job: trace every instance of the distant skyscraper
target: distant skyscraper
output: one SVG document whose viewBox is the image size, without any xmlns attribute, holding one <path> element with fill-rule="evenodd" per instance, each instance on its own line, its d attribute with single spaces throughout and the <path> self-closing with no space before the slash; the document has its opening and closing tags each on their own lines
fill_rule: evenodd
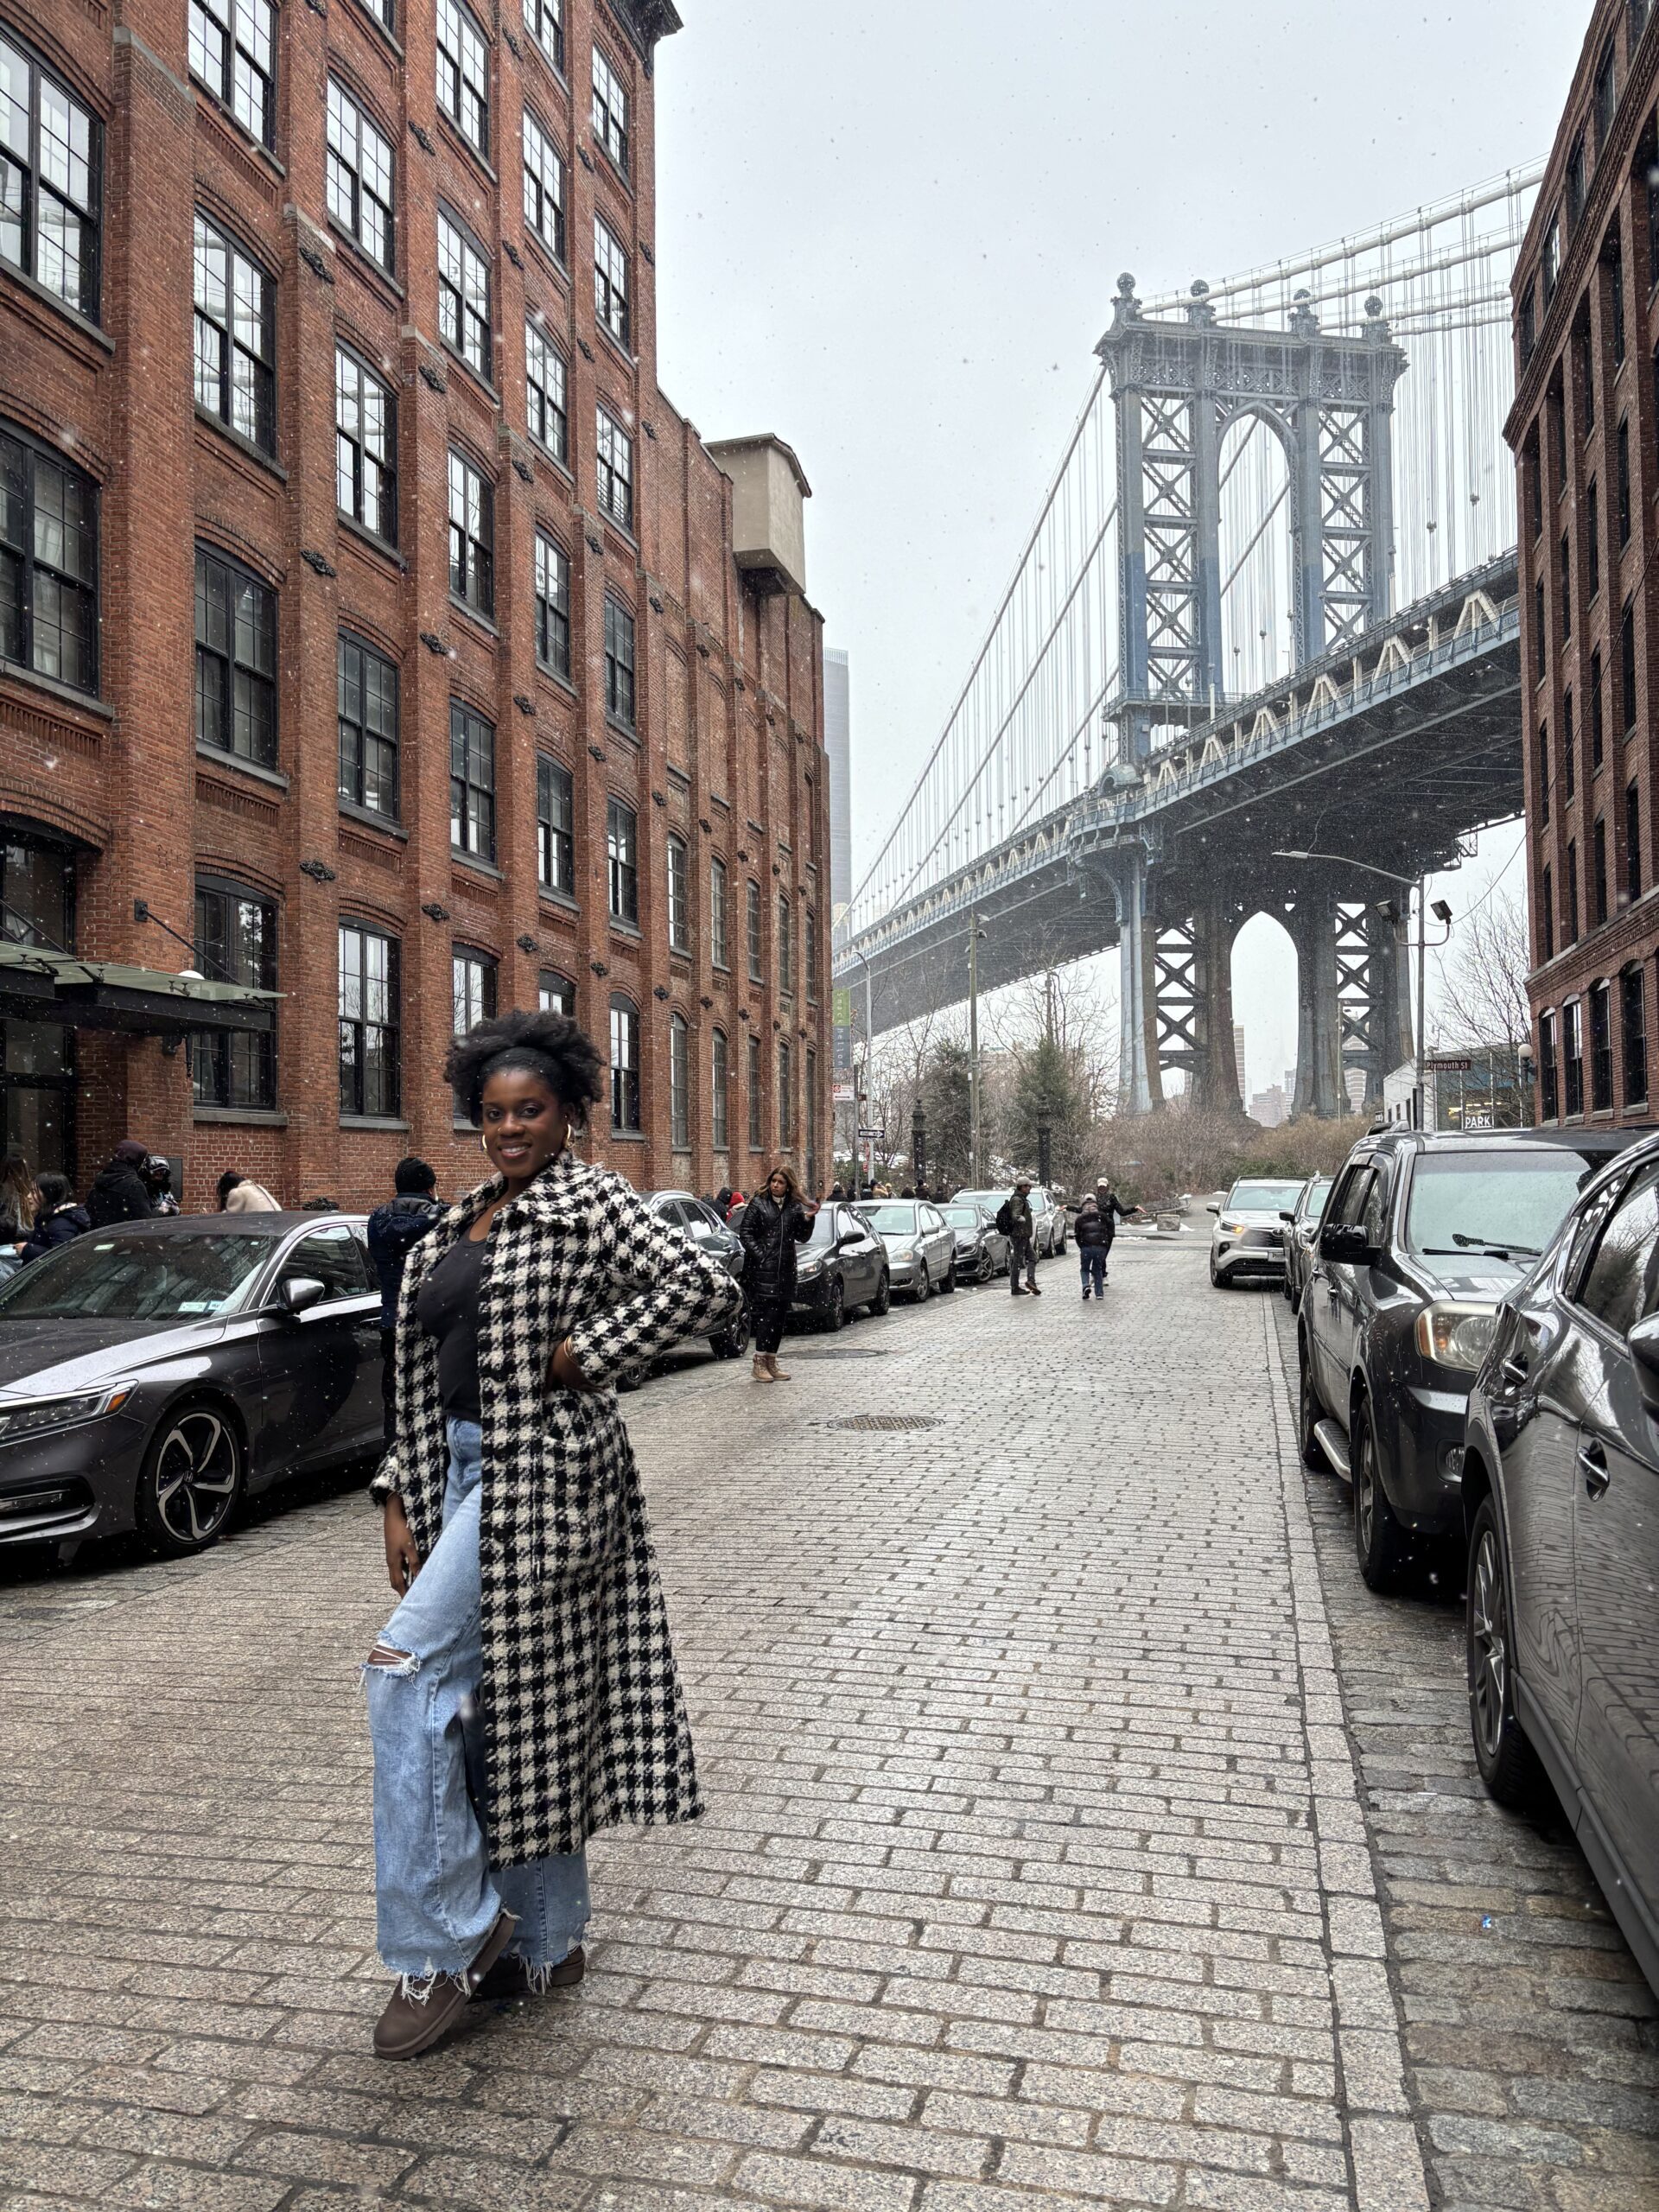
<svg viewBox="0 0 1659 2212">
<path fill-rule="evenodd" d="M 830 868 L 832 914 L 837 921 L 851 896 L 851 796 L 849 656 L 844 650 L 825 648 L 823 658 L 824 722 L 826 749 L 830 757 Z"/>
<path fill-rule="evenodd" d="M 1247 1088 L 1245 1031 L 1243 1024 L 1234 1023 L 1233 1036 L 1236 1084 L 1241 1107 L 1249 1096 Z"/>
</svg>

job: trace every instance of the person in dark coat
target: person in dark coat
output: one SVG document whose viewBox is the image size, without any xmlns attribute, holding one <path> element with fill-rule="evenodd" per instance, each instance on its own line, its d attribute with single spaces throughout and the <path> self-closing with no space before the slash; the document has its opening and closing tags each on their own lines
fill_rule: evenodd
<svg viewBox="0 0 1659 2212">
<path fill-rule="evenodd" d="M 435 1173 L 425 1160 L 411 1154 L 399 1161 L 394 1173 L 394 1198 L 371 1211 L 366 1226 L 368 1252 L 379 1287 L 385 1446 L 390 1452 L 394 1436 L 395 1389 L 394 1345 L 398 1296 L 407 1255 L 443 1216 L 444 1210 L 435 1198 Z"/>
<path fill-rule="evenodd" d="M 1103 1216 L 1096 1199 L 1092 1195 L 1084 1198 L 1073 1223 L 1073 1236 L 1079 1258 L 1083 1301 L 1087 1302 L 1092 1292 L 1097 1299 L 1103 1295 L 1112 1217 Z"/>
<path fill-rule="evenodd" d="M 124 1221 L 149 1219 L 154 1211 L 143 1173 L 150 1156 L 149 1146 L 130 1138 L 116 1145 L 111 1159 L 94 1178 L 84 1205 L 91 1226 L 104 1229 Z"/>
<path fill-rule="evenodd" d="M 790 1379 L 789 1371 L 779 1368 L 777 1355 L 797 1284 L 797 1245 L 809 1241 L 818 1205 L 804 1201 L 791 1170 L 780 1165 L 772 1171 L 764 1190 L 750 1199 L 743 1210 L 738 1230 L 746 1250 L 742 1281 L 755 1325 L 752 1379 L 766 1382 Z"/>
<path fill-rule="evenodd" d="M 85 1208 L 73 1202 L 72 1187 L 67 1176 L 48 1171 L 39 1177 L 40 1206 L 32 1229 L 21 1247 L 20 1264 L 24 1263 L 88 1230 L 92 1225 Z"/>
<path fill-rule="evenodd" d="M 1036 1280 L 1035 1230 L 1033 1214 L 1030 1201 L 1031 1178 L 1019 1177 L 1014 1189 L 997 1212 L 996 1227 L 1010 1242 L 1010 1287 L 1012 1295 L 1042 1295 Z"/>
<path fill-rule="evenodd" d="M 1117 1196 L 1109 1177 L 1103 1176 L 1097 1179 L 1095 1196 L 1103 1230 L 1103 1257 L 1101 1280 L 1103 1284 L 1109 1279 L 1107 1270 L 1118 1219 L 1144 1218 L 1143 1211 L 1139 1205 L 1126 1206 Z"/>
</svg>

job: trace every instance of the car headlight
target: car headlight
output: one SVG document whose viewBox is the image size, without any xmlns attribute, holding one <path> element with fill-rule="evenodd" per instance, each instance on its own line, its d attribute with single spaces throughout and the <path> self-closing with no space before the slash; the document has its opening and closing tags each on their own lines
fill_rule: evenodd
<svg viewBox="0 0 1659 2212">
<path fill-rule="evenodd" d="M 822 1258 L 809 1260 L 801 1263 L 798 1270 L 798 1279 L 804 1281 L 814 1280 L 823 1272 L 823 1262 Z"/>
<path fill-rule="evenodd" d="M 99 1390 L 42 1401 L 0 1402 L 0 1444 L 20 1441 L 53 1433 L 117 1411 L 137 1389 L 135 1383 L 126 1382 Z"/>
<path fill-rule="evenodd" d="M 1246 1225 L 1242 1220 L 1223 1217 L 1220 1220 L 1218 1225 L 1222 1233 L 1229 1235 L 1243 1234 Z"/>
<path fill-rule="evenodd" d="M 1445 1302 L 1431 1305 L 1418 1314 L 1415 1325 L 1415 1345 L 1421 1357 L 1436 1363 L 1470 1372 L 1478 1369 L 1493 1340 L 1497 1324 L 1497 1308 L 1489 1305 Z"/>
</svg>

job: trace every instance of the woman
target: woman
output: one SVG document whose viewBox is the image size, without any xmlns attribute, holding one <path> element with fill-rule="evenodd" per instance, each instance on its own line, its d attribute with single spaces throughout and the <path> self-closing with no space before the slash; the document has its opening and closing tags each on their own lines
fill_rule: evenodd
<svg viewBox="0 0 1659 2212">
<path fill-rule="evenodd" d="M 227 1170 L 219 1178 L 217 1188 L 219 1211 L 232 1212 L 276 1212 L 282 1211 L 279 1202 L 263 1186 L 237 1171 Z"/>
<path fill-rule="evenodd" d="M 85 1208 L 74 1203 L 69 1179 L 54 1172 L 45 1172 L 39 1177 L 39 1209 L 35 1223 L 21 1249 L 20 1265 L 90 1230 L 92 1224 Z"/>
<path fill-rule="evenodd" d="M 567 1141 L 601 1092 L 601 1060 L 587 1037 L 562 1014 L 513 1013 L 476 1026 L 450 1048 L 444 1076 L 480 1128 L 493 1176 L 448 1211 L 407 1255 L 397 1307 L 393 1444 L 371 1488 L 385 1511 L 385 1560 L 399 1603 L 365 1667 L 375 1763 L 374 1816 L 379 1955 L 397 1980 L 373 2035 L 379 2056 L 410 2059 L 438 2041 L 473 1997 L 533 1993 L 580 1980 L 588 1904 L 585 1840 L 607 1825 L 689 1821 L 702 1809 L 635 1464 L 610 1386 L 618 1374 L 731 1318 L 740 1294 L 725 1270 L 655 1217 L 621 1178 L 575 1160 Z"/>
<path fill-rule="evenodd" d="M 0 1164 L 0 1243 L 19 1242 L 34 1225 L 41 1195 L 26 1157 L 19 1151 L 8 1152 Z"/>
<path fill-rule="evenodd" d="M 766 1382 L 791 1379 L 790 1372 L 779 1368 L 777 1354 L 794 1294 L 797 1275 L 796 1246 L 809 1240 L 818 1205 L 804 1202 L 791 1170 L 780 1164 L 770 1173 L 765 1189 L 747 1204 L 738 1227 L 745 1249 L 743 1283 L 755 1325 L 752 1379 Z"/>
</svg>

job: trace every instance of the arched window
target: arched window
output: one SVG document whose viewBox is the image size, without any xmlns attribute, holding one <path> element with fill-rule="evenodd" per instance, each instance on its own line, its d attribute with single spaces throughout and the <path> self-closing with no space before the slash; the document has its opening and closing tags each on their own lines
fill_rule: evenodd
<svg viewBox="0 0 1659 2212">
<path fill-rule="evenodd" d="M 684 1150 L 690 1147 L 690 1033 L 685 1017 L 677 1011 L 671 1016 L 669 1065 L 671 1144 L 676 1150 Z"/>
<path fill-rule="evenodd" d="M 794 1142 L 792 1075 L 792 1058 L 789 1043 L 780 1039 L 778 1048 L 778 1109 L 779 1139 L 780 1148 L 789 1149 Z"/>
<path fill-rule="evenodd" d="M 611 1123 L 613 1133 L 639 1133 L 642 1125 L 639 1065 L 639 1018 L 637 1007 L 625 995 L 613 995 L 610 1002 Z"/>
<path fill-rule="evenodd" d="M 685 841 L 679 835 L 671 833 L 666 841 L 667 903 L 668 940 L 671 950 L 682 953 L 690 952 L 691 938 L 689 853 Z"/>
<path fill-rule="evenodd" d="M 729 1142 L 729 1067 L 728 1039 L 722 1031 L 717 1029 L 713 1032 L 711 1042 L 711 1141 L 714 1151 L 722 1152 L 728 1149 Z"/>
</svg>

